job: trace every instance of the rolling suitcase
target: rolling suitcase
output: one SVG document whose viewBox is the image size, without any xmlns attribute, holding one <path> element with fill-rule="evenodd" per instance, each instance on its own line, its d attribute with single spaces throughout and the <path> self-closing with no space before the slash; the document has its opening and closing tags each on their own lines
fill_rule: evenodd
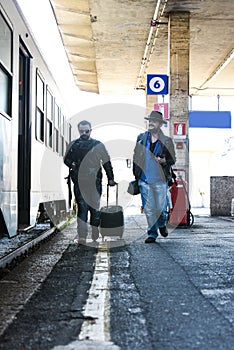
<svg viewBox="0 0 234 350">
<path fill-rule="evenodd" d="M 103 240 L 105 236 L 118 236 L 121 238 L 123 234 L 124 228 L 124 219 L 123 210 L 122 206 L 118 206 L 118 184 L 116 184 L 116 205 L 109 205 L 109 185 L 107 185 L 107 205 L 100 208 L 100 232 Z"/>
</svg>

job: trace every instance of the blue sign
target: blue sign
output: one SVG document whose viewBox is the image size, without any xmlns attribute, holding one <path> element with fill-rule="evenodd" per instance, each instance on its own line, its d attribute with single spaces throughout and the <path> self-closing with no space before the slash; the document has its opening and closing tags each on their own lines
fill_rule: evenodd
<svg viewBox="0 0 234 350">
<path fill-rule="evenodd" d="M 189 127 L 192 128 L 231 128 L 231 112 L 229 111 L 190 111 L 189 114 Z"/>
<path fill-rule="evenodd" d="M 167 75 L 153 74 L 148 74 L 147 77 L 147 94 L 150 95 L 164 95 L 168 94 L 168 77 Z"/>
</svg>

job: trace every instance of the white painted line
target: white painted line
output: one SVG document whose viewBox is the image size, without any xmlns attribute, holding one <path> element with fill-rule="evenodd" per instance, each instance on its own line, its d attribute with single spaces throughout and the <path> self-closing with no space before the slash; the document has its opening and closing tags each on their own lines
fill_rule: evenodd
<svg viewBox="0 0 234 350">
<path fill-rule="evenodd" d="M 99 247 L 98 252 L 96 258 L 96 262 L 94 274 L 87 302 L 83 312 L 85 319 L 82 325 L 81 331 L 79 335 L 79 340 L 92 340 L 108 342 L 110 338 L 110 332 L 109 325 L 110 321 L 109 308 L 109 297 L 110 299 L 109 290 L 109 253 L 108 248 L 105 242 L 103 243 L 99 243 Z"/>
<path fill-rule="evenodd" d="M 85 319 L 82 325 L 80 333 L 77 340 L 65 345 L 56 346 L 51 350 L 120 350 L 120 348 L 112 342 L 110 340 L 110 301 L 109 284 L 110 270 L 109 251 L 106 241 L 99 244 L 98 252 L 96 258 L 95 269 L 87 301 L 83 313 Z"/>
</svg>

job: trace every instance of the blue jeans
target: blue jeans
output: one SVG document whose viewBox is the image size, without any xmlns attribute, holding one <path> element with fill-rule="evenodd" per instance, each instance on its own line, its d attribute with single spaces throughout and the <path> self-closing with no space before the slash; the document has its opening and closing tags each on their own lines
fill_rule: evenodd
<svg viewBox="0 0 234 350">
<path fill-rule="evenodd" d="M 158 227 L 166 226 L 167 218 L 165 214 L 165 210 L 167 205 L 167 188 L 168 186 L 166 182 L 160 182 L 152 184 L 148 184 L 140 179 L 139 181 L 139 185 L 143 204 L 148 226 L 147 231 L 149 237 L 157 238 L 158 234 Z"/>
</svg>

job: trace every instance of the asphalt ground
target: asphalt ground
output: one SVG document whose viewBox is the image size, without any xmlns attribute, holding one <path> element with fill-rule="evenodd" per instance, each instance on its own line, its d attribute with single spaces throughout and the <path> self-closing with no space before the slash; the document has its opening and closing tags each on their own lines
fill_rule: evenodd
<svg viewBox="0 0 234 350">
<path fill-rule="evenodd" d="M 112 304 L 111 327 L 112 340 L 123 349 L 174 349 L 233 349 L 234 341 L 234 278 L 233 267 L 234 239 L 233 220 L 227 220 L 223 218 L 212 218 L 208 217 L 196 217 L 193 228 L 178 228 L 170 232 L 168 238 L 159 237 L 156 244 L 144 244 L 145 235 L 141 237 L 126 247 L 111 255 L 111 286 L 114 297 L 111 297 Z M 139 229 L 144 230 L 143 217 L 138 220 Z M 120 317 L 124 314 L 125 318 Z"/>
<path fill-rule="evenodd" d="M 108 240 L 107 244 L 110 263 L 109 268 L 109 320 L 108 329 L 110 337 L 104 342 L 90 339 L 79 341 L 79 335 L 84 321 L 90 321 L 91 326 L 96 320 L 85 316 L 83 311 L 86 303 L 95 268 L 98 246 L 78 246 L 76 240 L 76 228 L 74 223 L 53 238 L 0 280 L 0 349 L 29 349 L 33 350 L 46 349 L 61 350 L 84 349 L 111 349 L 136 350 L 185 349 L 224 350 L 233 348 L 234 340 L 234 283 L 233 262 L 234 240 L 233 220 L 229 218 L 215 218 L 207 216 L 195 216 L 194 225 L 190 228 L 170 228 L 168 238 L 159 237 L 155 244 L 144 244 L 146 224 L 144 213 L 140 215 L 130 215 L 125 217 L 125 232 L 122 240 Z"/>
</svg>

